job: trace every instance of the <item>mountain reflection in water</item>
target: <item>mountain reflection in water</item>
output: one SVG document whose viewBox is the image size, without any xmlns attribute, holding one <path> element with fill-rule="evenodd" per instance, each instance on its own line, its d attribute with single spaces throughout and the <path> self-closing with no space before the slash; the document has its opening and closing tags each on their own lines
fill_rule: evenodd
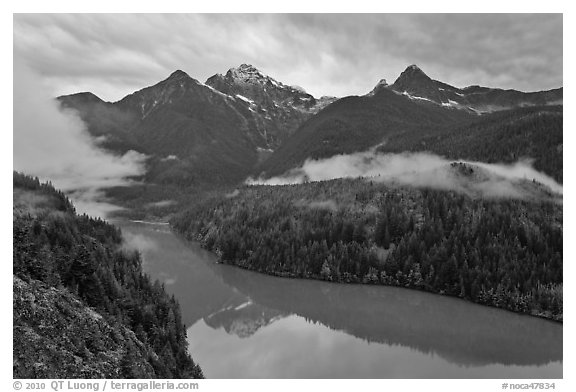
<svg viewBox="0 0 576 392">
<path fill-rule="evenodd" d="M 562 324 L 474 304 L 458 299 L 394 287 L 338 284 L 311 280 L 290 279 L 268 276 L 217 263 L 215 256 L 193 243 L 187 243 L 174 234 L 166 226 L 119 222 L 128 241 L 142 250 L 145 271 L 165 282 L 167 290 L 175 295 L 181 304 L 183 319 L 187 326 L 191 354 L 201 365 L 207 377 L 286 377 L 457 378 L 562 378 Z"/>
</svg>

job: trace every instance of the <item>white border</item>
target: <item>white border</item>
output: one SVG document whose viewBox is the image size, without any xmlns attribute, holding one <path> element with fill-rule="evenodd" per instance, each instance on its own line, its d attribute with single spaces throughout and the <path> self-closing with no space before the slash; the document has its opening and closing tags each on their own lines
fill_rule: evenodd
<svg viewBox="0 0 576 392">
<path fill-rule="evenodd" d="M 565 240 L 575 238 L 574 187 L 573 174 L 576 167 L 574 157 L 574 120 L 571 109 L 573 101 L 572 92 L 573 49 L 569 37 L 574 37 L 574 12 L 568 1 L 537 1 L 507 2 L 490 0 L 478 2 L 468 2 L 452 0 L 437 2 L 414 0 L 394 4 L 383 3 L 378 5 L 368 0 L 360 0 L 341 2 L 295 0 L 277 3 L 263 0 L 198 2 L 165 0 L 124 2 L 109 0 L 86 2 L 67 0 L 38 1 L 13 1 L 4 5 L 0 25 L 2 29 L 2 50 L 3 56 L 1 77 L 5 88 L 1 98 L 4 138 L 2 145 L 2 206 L 0 242 L 2 246 L 2 278 L 0 302 L 7 319 L 10 312 L 11 285 L 10 278 L 11 241 L 10 210 L 13 195 L 10 190 L 12 163 L 12 98 L 7 91 L 12 84 L 12 58 L 13 12 L 227 12 L 330 12 L 347 13 L 370 12 L 455 12 L 474 13 L 478 12 L 547 13 L 564 13 L 564 70 L 564 105 L 569 109 L 565 112 L 564 137 L 564 226 Z M 206 380 L 200 382 L 200 390 L 229 390 L 264 391 L 269 392 L 271 388 L 283 390 L 340 390 L 345 391 L 371 389 L 399 391 L 409 390 L 442 391 L 500 391 L 503 382 L 520 383 L 522 380 L 281 380 Z M 574 328 L 574 291 L 571 284 L 574 276 L 574 250 L 568 245 L 564 253 L 564 304 L 564 325 L 568 332 Z M 12 390 L 12 330 L 7 320 L 2 325 L 3 348 L 1 358 L 2 390 Z M 564 380 L 556 380 L 556 390 L 575 390 L 576 380 L 574 373 L 574 336 L 570 333 L 564 333 Z"/>
</svg>

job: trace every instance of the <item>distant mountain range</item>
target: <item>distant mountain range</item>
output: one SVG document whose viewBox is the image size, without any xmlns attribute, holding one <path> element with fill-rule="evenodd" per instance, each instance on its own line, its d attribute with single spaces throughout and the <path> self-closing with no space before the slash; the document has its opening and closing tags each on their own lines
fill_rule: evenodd
<svg viewBox="0 0 576 392">
<path fill-rule="evenodd" d="M 144 179 L 147 183 L 189 185 L 222 185 L 239 183 L 249 176 L 268 176 L 280 174 L 309 158 L 317 158 L 363 150 L 400 135 L 406 140 L 420 141 L 420 136 L 428 137 L 438 131 L 482 121 L 493 112 L 512 111 L 527 107 L 538 112 L 549 106 L 562 105 L 563 88 L 532 93 L 475 86 L 460 89 L 432 79 L 415 65 L 409 66 L 391 86 L 382 80 L 366 95 L 341 98 L 331 97 L 316 98 L 299 87 L 286 85 L 264 74 L 251 65 L 243 64 L 222 74 L 216 74 L 203 83 L 178 70 L 161 82 L 133 93 L 116 102 L 105 102 L 90 92 L 62 96 L 58 98 L 63 107 L 76 110 L 103 148 L 119 153 L 134 150 L 149 155 L 148 170 Z"/>
<path fill-rule="evenodd" d="M 454 108 L 481 114 L 521 107 L 548 105 L 561 105 L 563 101 L 563 93 L 562 88 L 546 91 L 527 93 L 514 90 L 506 90 L 477 86 L 470 86 L 462 89 L 431 79 L 417 65 L 410 65 L 391 86 L 385 86 L 396 92 L 400 93 L 413 100 L 426 101 L 450 108 Z"/>
</svg>

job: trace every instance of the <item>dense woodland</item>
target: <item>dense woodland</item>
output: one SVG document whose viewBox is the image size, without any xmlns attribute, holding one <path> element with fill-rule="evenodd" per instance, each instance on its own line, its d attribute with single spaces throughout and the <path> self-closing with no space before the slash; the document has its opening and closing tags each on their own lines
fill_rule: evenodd
<svg viewBox="0 0 576 392">
<path fill-rule="evenodd" d="M 122 249 L 122 240 L 120 230 L 102 220 L 75 214 L 74 208 L 68 199 L 49 184 L 41 184 L 38 179 L 14 172 L 13 271 L 15 276 L 27 282 L 39 282 L 59 290 L 67 290 L 112 323 L 124 325 L 134 332 L 138 340 L 151 348 L 148 360 L 157 378 L 175 378 L 202 377 L 202 370 L 192 360 L 187 352 L 186 330 L 182 322 L 179 306 L 175 298 L 168 295 L 161 284 L 142 272 L 140 256 L 135 252 Z M 143 378 L 134 368 L 131 356 L 136 353 L 126 351 L 122 360 L 121 378 Z M 88 350 L 99 350 L 98 344 L 94 343 Z M 15 307 L 15 321 L 20 316 Z"/>
<path fill-rule="evenodd" d="M 390 138 L 379 150 L 383 152 L 428 151 L 453 159 L 466 159 L 492 163 L 514 163 L 523 158 L 534 159 L 534 167 L 562 183 L 563 179 L 563 106 L 539 107 L 525 108 L 493 113 L 453 126 L 416 133 L 404 133 Z"/>
<path fill-rule="evenodd" d="M 551 202 L 475 199 L 452 192 L 423 189 L 399 188 L 360 179 L 349 179 L 285 186 L 254 186 L 241 188 L 237 194 L 205 200 L 172 219 L 173 226 L 189 238 L 199 240 L 210 250 L 215 251 L 223 262 L 274 275 L 322 279 L 332 281 L 401 286 L 460 297 L 479 303 L 560 320 L 563 312 L 562 297 L 562 206 Z"/>
</svg>

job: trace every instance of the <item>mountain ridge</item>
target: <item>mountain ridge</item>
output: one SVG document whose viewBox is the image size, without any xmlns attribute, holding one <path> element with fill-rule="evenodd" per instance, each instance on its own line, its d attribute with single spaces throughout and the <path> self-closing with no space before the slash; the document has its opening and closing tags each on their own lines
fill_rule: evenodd
<svg viewBox="0 0 576 392">
<path fill-rule="evenodd" d="M 464 110 L 477 114 L 481 114 L 529 106 L 557 105 L 563 101 L 563 88 L 531 92 L 524 92 L 512 89 L 504 89 L 484 87 L 476 85 L 460 88 L 432 79 L 417 66 L 413 64 L 407 67 L 400 75 L 392 85 L 386 86 L 391 90 L 404 95 L 414 100 L 427 101 L 449 108 Z"/>
<path fill-rule="evenodd" d="M 315 98 L 304 89 L 287 85 L 265 74 L 251 64 L 244 63 L 221 74 L 215 74 L 202 83 L 179 68 L 159 82 L 129 94 L 115 102 L 106 102 L 90 92 L 86 92 L 57 97 L 63 107 L 77 110 L 93 136 L 103 137 L 100 146 L 121 154 L 132 149 L 149 155 L 147 175 L 143 178 L 146 183 L 171 184 L 184 187 L 196 184 L 237 184 L 252 175 L 276 175 L 307 158 L 321 158 L 336 154 L 356 152 L 378 144 L 384 139 L 399 133 L 425 132 L 452 124 L 471 121 L 474 117 L 528 106 L 562 104 L 563 89 L 528 93 L 477 86 L 458 88 L 430 78 L 417 64 L 407 67 L 391 85 L 381 79 L 370 93 L 360 96 Z"/>
<path fill-rule="evenodd" d="M 297 129 L 300 124 L 327 105 L 337 99 L 333 97 L 322 97 L 318 99 L 313 96 L 300 87 L 289 86 L 263 73 L 255 67 L 249 64 L 242 64 L 238 67 L 231 68 L 224 74 L 216 74 L 208 78 L 205 84 L 221 92 L 238 98 L 248 103 L 250 109 L 257 119 L 257 126 L 265 136 L 269 148 L 276 148 Z"/>
</svg>

